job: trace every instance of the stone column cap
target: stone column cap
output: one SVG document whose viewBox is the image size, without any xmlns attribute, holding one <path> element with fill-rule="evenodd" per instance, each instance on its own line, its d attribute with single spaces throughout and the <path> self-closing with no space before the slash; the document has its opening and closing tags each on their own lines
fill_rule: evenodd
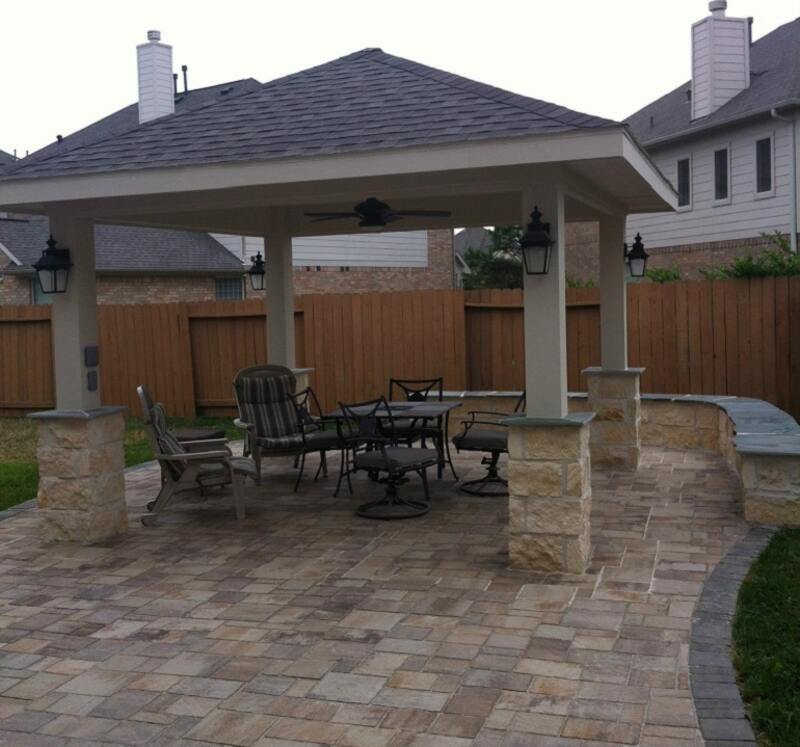
<svg viewBox="0 0 800 747">
<path fill-rule="evenodd" d="M 505 425 L 515 427 L 528 427 L 532 428 L 539 427 L 579 427 L 588 424 L 595 416 L 595 412 L 573 412 L 562 418 L 528 417 L 529 416 L 515 416 L 504 419 L 501 422 Z"/>
<path fill-rule="evenodd" d="M 123 414 L 128 412 L 127 406 L 101 406 L 103 407 L 94 408 L 87 410 L 60 410 L 56 409 L 31 413 L 27 417 L 39 420 L 92 420 L 117 414 Z"/>
<path fill-rule="evenodd" d="M 628 376 L 633 377 L 642 375 L 646 369 L 638 367 L 631 367 L 624 369 L 612 369 L 600 367 L 588 367 L 582 370 L 582 373 L 587 374 L 605 376 Z"/>
</svg>

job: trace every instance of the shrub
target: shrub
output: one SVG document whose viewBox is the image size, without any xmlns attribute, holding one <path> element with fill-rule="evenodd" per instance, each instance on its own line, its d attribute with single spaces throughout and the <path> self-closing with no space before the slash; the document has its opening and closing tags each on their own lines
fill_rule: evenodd
<svg viewBox="0 0 800 747">
<path fill-rule="evenodd" d="M 646 278 L 653 282 L 662 284 L 669 282 L 673 282 L 682 280 L 682 276 L 680 270 L 677 266 L 667 267 L 656 267 L 646 270 Z"/>
<path fill-rule="evenodd" d="M 770 241 L 771 247 L 756 255 L 750 254 L 735 258 L 727 265 L 714 266 L 699 270 L 704 277 L 710 280 L 732 278 L 747 278 L 793 276 L 800 276 L 800 255 L 792 252 L 788 238 L 776 231 L 774 234 L 762 234 Z"/>
</svg>

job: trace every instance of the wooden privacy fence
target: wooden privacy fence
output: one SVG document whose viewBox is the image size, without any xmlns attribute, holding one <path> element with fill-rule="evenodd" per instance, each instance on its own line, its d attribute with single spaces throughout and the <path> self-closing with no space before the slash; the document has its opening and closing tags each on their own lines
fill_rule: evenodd
<svg viewBox="0 0 800 747">
<path fill-rule="evenodd" d="M 314 367 L 313 383 L 325 408 L 385 392 L 389 376 L 416 378 L 443 375 L 447 389 L 521 390 L 524 379 L 521 291 L 441 291 L 298 296 L 296 305 L 295 328 L 298 366 Z M 646 368 L 642 389 L 649 392 L 725 394 L 763 398 L 800 417 L 800 278 L 768 278 L 751 280 L 695 281 L 664 284 L 636 284 L 628 287 L 629 364 Z M 231 381 L 238 368 L 266 361 L 265 307 L 261 301 L 101 306 L 98 308 L 103 402 L 126 405 L 138 414 L 135 386 L 144 382 L 174 415 L 233 413 Z M 49 307 L 0 307 L 0 413 L 17 414 L 54 405 Z M 597 289 L 567 289 L 568 384 L 572 391 L 586 388 L 581 369 L 600 363 L 599 296 Z"/>
</svg>

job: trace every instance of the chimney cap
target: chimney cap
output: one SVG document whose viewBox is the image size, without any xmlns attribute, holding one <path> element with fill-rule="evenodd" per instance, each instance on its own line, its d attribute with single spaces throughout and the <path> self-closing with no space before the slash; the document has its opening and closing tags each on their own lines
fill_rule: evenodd
<svg viewBox="0 0 800 747">
<path fill-rule="evenodd" d="M 147 30 L 147 37 L 148 41 L 153 42 L 160 42 L 161 38 L 161 33 L 157 30 Z"/>
<path fill-rule="evenodd" d="M 713 16 L 718 17 L 724 16 L 727 8 L 727 0 L 710 0 L 708 7 L 710 12 Z"/>
</svg>

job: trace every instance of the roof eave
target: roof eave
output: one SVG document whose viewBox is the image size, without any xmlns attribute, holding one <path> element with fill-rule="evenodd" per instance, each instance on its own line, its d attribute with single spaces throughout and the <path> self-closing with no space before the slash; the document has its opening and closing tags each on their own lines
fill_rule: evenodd
<svg viewBox="0 0 800 747">
<path fill-rule="evenodd" d="M 767 116 L 774 110 L 788 109 L 800 107 L 800 99 L 787 99 L 772 106 L 760 108 L 751 112 L 730 117 L 717 121 L 682 130 L 678 132 L 645 141 L 640 141 L 644 148 L 649 149 L 665 146 L 678 142 L 707 134 L 714 131 Z"/>
</svg>

